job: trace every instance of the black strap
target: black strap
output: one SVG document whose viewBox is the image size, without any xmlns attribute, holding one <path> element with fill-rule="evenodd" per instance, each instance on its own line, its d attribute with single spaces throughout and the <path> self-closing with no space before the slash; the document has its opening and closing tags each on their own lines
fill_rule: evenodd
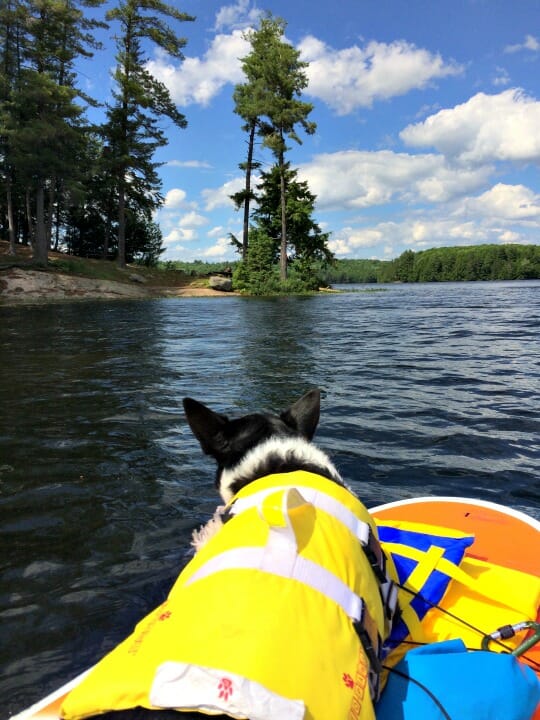
<svg viewBox="0 0 540 720">
<path fill-rule="evenodd" d="M 369 663 L 369 683 L 371 696 L 374 701 L 378 700 L 380 693 L 380 676 L 382 669 L 381 659 L 382 643 L 376 624 L 364 601 L 361 618 L 353 623 L 354 628 L 359 638 Z"/>
</svg>

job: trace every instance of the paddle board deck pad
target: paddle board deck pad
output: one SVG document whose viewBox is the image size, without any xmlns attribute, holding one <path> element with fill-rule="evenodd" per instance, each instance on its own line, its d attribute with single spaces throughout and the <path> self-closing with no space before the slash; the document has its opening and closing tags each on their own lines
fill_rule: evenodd
<svg viewBox="0 0 540 720">
<path fill-rule="evenodd" d="M 398 501 L 378 506 L 370 510 L 377 522 L 394 521 L 415 522 L 436 525 L 474 535 L 474 543 L 466 550 L 466 556 L 493 563 L 536 576 L 540 576 L 540 522 L 521 512 L 490 502 L 471 499 L 448 497 L 427 497 Z M 59 720 L 62 702 L 71 689 L 77 685 L 89 671 L 86 671 L 50 695 L 13 717 L 12 720 Z M 526 652 L 529 659 L 540 669 L 540 642 Z M 540 720 L 540 707 L 534 716 L 534 720 Z M 540 622 L 540 605 L 536 621 Z"/>
<path fill-rule="evenodd" d="M 397 501 L 369 509 L 378 524 L 383 526 L 385 522 L 400 522 L 418 523 L 439 526 L 474 536 L 474 541 L 465 552 L 465 558 L 487 562 L 534 576 L 540 578 L 540 522 L 530 516 L 518 511 L 492 502 L 454 497 L 427 497 Z M 521 659 L 540 676 L 540 642 L 536 642 Z M 540 603 L 536 610 L 536 622 L 540 624 Z M 540 720 L 540 706 L 531 720 Z M 518 639 L 525 641 L 527 636 L 524 632 Z"/>
</svg>

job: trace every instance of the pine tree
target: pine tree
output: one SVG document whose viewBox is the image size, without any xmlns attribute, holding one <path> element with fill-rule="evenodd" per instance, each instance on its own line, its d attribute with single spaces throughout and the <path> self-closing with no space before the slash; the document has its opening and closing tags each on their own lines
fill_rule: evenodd
<svg viewBox="0 0 540 720">
<path fill-rule="evenodd" d="M 316 197 L 310 192 L 307 181 L 299 181 L 297 172 L 287 164 L 283 169 L 287 191 L 285 208 L 287 228 L 287 242 L 286 251 L 294 265 L 297 275 L 305 286 L 314 289 L 319 286 L 319 276 L 326 266 L 333 261 L 333 255 L 328 246 L 329 233 L 324 233 L 313 217 Z M 282 169 L 275 165 L 270 171 L 261 174 L 261 181 L 258 186 L 257 207 L 253 214 L 257 229 L 272 239 L 277 252 L 281 253 L 282 241 L 281 190 Z"/>
<path fill-rule="evenodd" d="M 8 104 L 12 92 L 15 86 L 17 71 L 17 39 L 19 28 L 16 0 L 6 0 L 0 7 L 0 46 L 1 50 L 0 67 L 0 172 L 5 188 L 6 208 L 10 254 L 15 254 L 15 228 L 13 198 L 14 171 L 8 127 L 10 123 Z"/>
<path fill-rule="evenodd" d="M 253 66 L 256 79 L 257 95 L 257 107 L 263 117 L 259 124 L 260 132 L 264 139 L 263 144 L 271 150 L 277 161 L 280 177 L 281 240 L 280 247 L 280 278 L 285 281 L 287 274 L 287 214 L 286 165 L 285 156 L 288 148 L 285 140 L 289 139 L 301 144 L 301 140 L 295 128 L 300 125 L 307 134 L 314 134 L 317 125 L 307 119 L 313 108 L 312 104 L 299 100 L 302 90 L 306 88 L 308 83 L 305 70 L 309 63 L 301 61 L 299 51 L 283 40 L 286 24 L 284 20 L 267 15 L 260 20 L 259 28 L 251 33 L 250 38 L 252 50 L 248 68 Z"/>
<path fill-rule="evenodd" d="M 233 95 L 235 106 L 234 110 L 245 122 L 242 128 L 248 135 L 247 146 L 247 160 L 238 166 L 245 172 L 245 184 L 243 190 L 231 196 L 237 208 L 243 207 L 243 234 L 241 247 L 243 261 L 247 259 L 249 244 L 248 240 L 249 230 L 250 204 L 255 197 L 251 185 L 252 172 L 260 167 L 260 163 L 253 160 L 256 134 L 260 127 L 261 118 L 265 111 L 266 92 L 262 59 L 252 46 L 252 51 L 242 59 L 242 67 L 247 82 L 236 85 Z M 243 36 L 253 44 L 253 32 L 247 33 Z"/>
<path fill-rule="evenodd" d="M 114 76 L 117 85 L 113 95 L 115 103 L 108 108 L 108 119 L 104 132 L 111 154 L 111 168 L 116 180 L 118 203 L 118 265 L 125 268 L 126 260 L 126 222 L 127 196 L 151 202 L 156 208 L 162 200 L 160 193 L 161 184 L 157 172 L 158 164 L 152 160 L 155 150 L 167 144 L 165 134 L 158 124 L 161 117 L 168 117 L 179 129 L 187 126 L 186 118 L 178 110 L 164 84 L 151 75 L 146 68 L 146 58 L 142 45 L 143 39 L 149 40 L 176 59 L 183 59 L 182 50 L 186 43 L 185 39 L 177 37 L 163 19 L 170 18 L 179 21 L 191 21 L 195 19 L 160 0 L 123 0 L 118 6 L 107 13 L 107 19 L 120 22 L 122 31 L 117 38 L 117 65 Z"/>
<path fill-rule="evenodd" d="M 74 62 L 81 55 L 91 56 L 95 43 L 91 31 L 98 24 L 85 18 L 82 8 L 100 6 L 104 0 L 10 0 L 9 8 L 13 10 L 14 23 L 7 37 L 11 43 L 9 53 L 6 46 L 4 58 L 12 58 L 6 67 L 11 69 L 4 74 L 8 79 L 2 121 L 6 152 L 4 156 L 8 183 L 16 176 L 25 189 L 29 237 L 34 239 L 34 260 L 46 265 L 50 240 L 55 190 L 59 183 L 78 177 L 80 154 L 84 141 L 83 107 L 76 101 L 81 94 L 75 85 Z"/>
</svg>

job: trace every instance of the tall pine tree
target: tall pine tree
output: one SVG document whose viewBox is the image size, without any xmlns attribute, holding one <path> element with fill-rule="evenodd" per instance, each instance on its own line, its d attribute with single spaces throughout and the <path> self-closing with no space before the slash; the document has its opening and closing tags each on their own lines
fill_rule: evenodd
<svg viewBox="0 0 540 720">
<path fill-rule="evenodd" d="M 17 75 L 17 50 L 18 44 L 17 40 L 20 30 L 20 20 L 17 10 L 18 9 L 16 0 L 6 0 L 0 6 L 0 153 L 0 175 L 4 184 L 9 245 L 9 254 L 15 254 L 15 225 L 13 199 L 13 189 L 15 177 L 15 170 L 12 159 L 12 146 L 8 129 L 11 124 L 8 110 L 10 98 L 15 87 Z"/>
<path fill-rule="evenodd" d="M 251 57 L 247 67 L 255 67 L 257 90 L 257 104 L 263 117 L 259 124 L 260 131 L 264 139 L 262 144 L 270 149 L 276 158 L 280 179 L 281 238 L 280 249 L 280 278 L 285 281 L 287 274 L 287 213 L 286 166 L 287 138 L 301 144 L 301 140 L 296 129 L 298 125 L 308 134 L 314 134 L 317 125 L 307 119 L 313 108 L 312 104 L 300 100 L 302 91 L 307 87 L 308 82 L 305 70 L 309 64 L 300 60 L 300 53 L 283 39 L 286 26 L 285 20 L 267 15 L 260 20 L 259 28 L 251 33 L 250 40 L 252 48 Z"/>
<path fill-rule="evenodd" d="M 164 116 L 169 118 L 179 129 L 187 126 L 186 118 L 178 110 L 164 84 L 150 74 L 146 67 L 147 58 L 142 45 L 142 40 L 148 40 L 176 59 L 183 59 L 182 50 L 187 41 L 177 36 L 166 22 L 167 17 L 179 21 L 193 21 L 193 17 L 159 0 L 123 0 L 118 6 L 107 13 L 107 19 L 120 22 L 121 32 L 117 38 L 114 102 L 108 109 L 108 118 L 104 133 L 109 145 L 111 157 L 111 170 L 116 180 L 118 203 L 118 265 L 124 268 L 126 264 L 126 222 L 127 196 L 149 200 L 157 207 L 162 199 L 160 194 L 161 184 L 157 172 L 158 164 L 153 161 L 155 150 L 167 144 L 165 134 L 159 126 L 159 119 Z"/>
<path fill-rule="evenodd" d="M 95 44 L 91 31 L 97 23 L 85 19 L 84 8 L 100 6 L 105 0 L 9 0 L 9 8 L 13 9 L 11 34 L 5 34 L 9 43 L 5 49 L 7 88 L 2 118 L 2 135 L 5 139 L 4 166 L 7 170 L 8 208 L 10 203 L 10 193 L 16 171 L 17 180 L 25 189 L 29 237 L 34 240 L 34 260 L 46 265 L 50 240 L 55 189 L 60 181 L 77 176 L 81 149 L 84 143 L 83 107 L 75 101 L 81 94 L 75 84 L 74 64 L 79 55 L 91 56 Z"/>
<path fill-rule="evenodd" d="M 290 168 L 288 164 L 283 169 L 287 191 L 285 208 L 287 228 L 287 256 L 291 258 L 297 275 L 306 288 L 315 289 L 320 285 L 320 274 L 334 258 L 328 247 L 329 233 L 323 232 L 313 217 L 316 198 L 310 191 L 307 182 L 298 180 L 297 171 Z M 280 253 L 282 242 L 281 191 L 282 171 L 276 164 L 267 172 L 261 173 L 261 181 L 258 185 L 257 206 L 253 214 L 256 226 L 259 232 L 272 239 L 276 253 Z"/>
</svg>

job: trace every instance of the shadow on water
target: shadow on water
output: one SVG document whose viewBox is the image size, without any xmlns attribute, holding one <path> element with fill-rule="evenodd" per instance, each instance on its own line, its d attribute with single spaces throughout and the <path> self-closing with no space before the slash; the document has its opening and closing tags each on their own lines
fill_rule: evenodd
<svg viewBox="0 0 540 720">
<path fill-rule="evenodd" d="M 230 298 L 225 303 L 208 298 L 112 303 L 83 303 L 0 310 L 1 377 L 0 384 L 0 540 L 5 551 L 0 560 L 0 652 L 3 662 L 0 690 L 8 702 L 7 715 L 26 706 L 88 666 L 129 632 L 138 619 L 161 601 L 184 561 L 192 529 L 206 520 L 218 501 L 211 462 L 203 456 L 183 417 L 181 398 L 189 395 L 231 415 L 262 409 L 281 410 L 312 386 L 323 388 L 323 406 L 317 441 L 368 505 L 416 495 L 464 495 L 502 502 L 540 517 L 540 499 L 538 434 L 540 429 L 540 283 L 392 286 L 384 292 L 265 300 Z"/>
</svg>

